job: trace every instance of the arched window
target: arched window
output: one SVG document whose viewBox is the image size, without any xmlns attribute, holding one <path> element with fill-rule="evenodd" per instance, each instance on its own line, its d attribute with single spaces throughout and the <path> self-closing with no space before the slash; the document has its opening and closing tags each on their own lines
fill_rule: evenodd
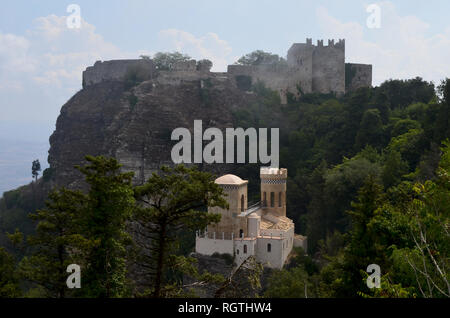
<svg viewBox="0 0 450 318">
<path fill-rule="evenodd" d="M 269 242 L 267 245 L 267 252 L 271 252 L 271 245 Z"/>
<path fill-rule="evenodd" d="M 240 229 L 239 233 L 239 237 L 242 238 L 243 238 L 243 233 L 244 235 L 243 230 L 244 229 Z"/>
<path fill-rule="evenodd" d="M 280 207 L 282 207 L 282 192 L 279 192 L 279 196 L 278 205 Z"/>
<path fill-rule="evenodd" d="M 237 255 L 239 255 L 239 249 L 237 249 L 236 252 Z"/>
<path fill-rule="evenodd" d="M 267 206 L 267 203 L 266 192 L 263 192 L 263 206 Z"/>
<path fill-rule="evenodd" d="M 245 199 L 243 193 L 241 196 L 241 212 L 244 212 L 244 207 Z"/>
<path fill-rule="evenodd" d="M 272 207 L 274 207 L 274 200 L 275 200 L 274 196 L 275 196 L 274 192 L 271 192 L 270 195 L 270 202 L 271 200 L 270 205 Z"/>
<path fill-rule="evenodd" d="M 244 254 L 248 253 L 247 252 L 247 245 L 244 244 L 243 251 Z"/>
</svg>

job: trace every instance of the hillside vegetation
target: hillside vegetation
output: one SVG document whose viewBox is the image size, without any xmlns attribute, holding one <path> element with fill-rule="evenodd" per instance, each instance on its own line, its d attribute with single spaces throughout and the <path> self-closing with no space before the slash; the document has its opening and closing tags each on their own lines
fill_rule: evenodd
<svg viewBox="0 0 450 318">
<path fill-rule="evenodd" d="M 231 111 L 234 127 L 280 127 L 280 165 L 288 169 L 287 215 L 295 221 L 296 231 L 308 236 L 308 251 L 298 251 L 290 267 L 273 273 L 263 294 L 272 297 L 450 297 L 449 257 L 450 239 L 448 231 L 450 208 L 450 144 L 446 141 L 450 136 L 450 80 L 443 81 L 438 87 L 419 78 L 408 80 L 389 80 L 375 88 L 362 88 L 339 98 L 333 95 L 309 94 L 297 99 L 290 95 L 286 105 L 281 105 L 278 94 L 257 83 L 252 89 L 259 98 L 251 100 L 246 108 L 236 108 Z M 6 192 L 0 202 L 0 233 L 13 233 L 17 227 L 27 236 L 34 233 L 35 224 L 26 215 L 44 207 L 44 199 L 51 185 L 51 177 L 21 189 Z M 232 172 L 249 180 L 249 201 L 258 201 L 259 165 L 238 165 Z M 383 276 L 381 289 L 369 290 L 366 285 L 366 269 L 369 264 L 379 264 Z M 189 239 L 172 242 L 178 247 L 173 255 L 187 255 L 193 248 L 193 231 L 185 233 Z M 4 234 L 0 239 L 0 244 L 16 254 L 16 264 L 29 252 L 30 246 L 17 252 Z M 179 282 L 177 273 L 167 273 L 167 283 Z M 120 274 L 123 279 L 125 257 L 121 254 Z M 129 295 L 126 284 L 122 282 L 120 295 Z M 0 258 L 11 270 L 11 257 Z M 184 269 L 188 268 L 189 262 L 183 264 Z"/>
</svg>

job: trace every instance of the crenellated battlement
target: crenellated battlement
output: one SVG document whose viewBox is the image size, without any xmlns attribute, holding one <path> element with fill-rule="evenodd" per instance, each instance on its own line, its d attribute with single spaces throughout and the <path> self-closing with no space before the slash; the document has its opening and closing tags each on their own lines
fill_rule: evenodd
<svg viewBox="0 0 450 318">
<path fill-rule="evenodd" d="M 328 39 L 327 41 L 327 45 L 324 44 L 324 40 L 323 39 L 319 39 L 316 41 L 316 45 L 313 44 L 312 39 L 313 38 L 306 38 L 306 42 L 304 43 L 294 43 L 294 45 L 308 46 L 317 48 L 318 47 L 328 47 L 341 48 L 345 48 L 345 39 L 338 39 L 335 43 L 335 39 Z"/>
<path fill-rule="evenodd" d="M 287 169 L 285 168 L 262 167 L 261 167 L 260 170 L 260 178 L 263 179 L 287 179 Z"/>
</svg>

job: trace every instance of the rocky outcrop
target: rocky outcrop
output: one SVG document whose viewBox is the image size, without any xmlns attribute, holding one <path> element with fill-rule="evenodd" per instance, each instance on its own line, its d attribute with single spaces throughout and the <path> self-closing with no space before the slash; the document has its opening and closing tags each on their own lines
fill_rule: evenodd
<svg viewBox="0 0 450 318">
<path fill-rule="evenodd" d="M 174 128 L 187 127 L 193 135 L 194 120 L 202 120 L 203 128 L 216 127 L 224 131 L 226 127 L 233 127 L 232 114 L 234 110 L 245 108 L 249 103 L 257 101 L 258 96 L 237 89 L 226 79 L 219 76 L 186 78 L 177 76 L 178 73 L 164 73 L 159 76 L 131 87 L 123 80 L 111 80 L 87 86 L 72 97 L 62 108 L 56 124 L 56 129 L 50 138 L 49 162 L 53 180 L 59 185 L 67 185 L 76 186 L 82 176 L 73 167 L 84 163 L 85 155 L 102 155 L 116 157 L 126 171 L 135 171 L 135 184 L 142 183 L 153 172 L 163 165 L 172 165 L 171 150 L 176 141 L 171 141 L 171 134 Z M 200 167 L 216 173 L 231 171 L 232 167 L 222 164 L 204 165 Z"/>
</svg>

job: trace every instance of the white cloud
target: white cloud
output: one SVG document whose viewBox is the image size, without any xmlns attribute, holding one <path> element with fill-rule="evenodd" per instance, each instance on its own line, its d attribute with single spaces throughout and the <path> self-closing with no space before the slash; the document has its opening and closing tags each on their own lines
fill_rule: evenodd
<svg viewBox="0 0 450 318">
<path fill-rule="evenodd" d="M 220 38 L 217 34 L 210 32 L 203 36 L 197 37 L 188 32 L 176 29 L 167 29 L 159 32 L 159 36 L 167 48 L 185 53 L 196 59 L 210 59 L 213 63 L 212 71 L 226 71 L 228 65 L 233 63 L 236 59 L 236 57 L 231 55 L 232 49 L 228 42 Z"/>
<path fill-rule="evenodd" d="M 332 16 L 326 8 L 319 7 L 316 13 L 319 25 L 323 33 L 332 38 L 346 38 L 346 62 L 365 63 L 373 64 L 373 84 L 377 85 L 389 78 L 409 78 L 420 76 L 427 80 L 437 83 L 446 77 L 450 76 L 450 64 L 447 60 L 450 49 L 450 29 L 443 30 L 443 32 L 435 35 L 429 35 L 429 25 L 415 16 L 403 16 L 398 13 L 393 3 L 386 1 L 379 3 L 381 10 L 381 29 L 368 29 L 365 25 L 355 22 L 342 22 Z"/>
<path fill-rule="evenodd" d="M 62 104 L 81 88 L 83 70 L 98 60 L 105 60 L 127 58 L 136 58 L 141 54 L 150 54 L 146 51 L 132 52 L 126 52 L 104 39 L 96 30 L 94 26 L 81 19 L 81 28 L 68 29 L 65 16 L 51 15 L 35 19 L 32 27 L 22 36 L 11 34 L 5 34 L 0 31 L 0 120 L 35 121 L 54 123 L 57 115 Z M 201 37 L 197 37 L 185 31 L 173 29 L 160 31 L 159 36 L 166 50 L 177 50 L 190 55 L 197 59 L 207 58 L 214 62 L 213 70 L 225 71 L 228 64 L 232 63 L 236 59 L 231 54 L 232 50 L 229 44 L 214 33 L 208 33 Z"/>
<path fill-rule="evenodd" d="M 102 36 L 97 33 L 94 26 L 82 20 L 80 29 L 68 29 L 65 16 L 50 15 L 35 19 L 32 29 L 28 30 L 24 36 L 0 33 L 0 120 L 6 120 L 54 122 L 61 106 L 72 95 L 81 88 L 82 71 L 97 60 L 137 57 L 135 54 L 122 51 L 114 45 L 104 40 Z"/>
</svg>

